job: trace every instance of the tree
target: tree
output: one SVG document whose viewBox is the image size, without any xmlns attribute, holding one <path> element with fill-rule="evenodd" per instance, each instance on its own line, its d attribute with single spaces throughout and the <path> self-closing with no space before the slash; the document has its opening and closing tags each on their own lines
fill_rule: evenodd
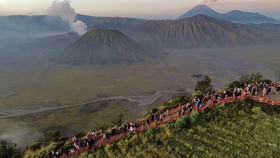
<svg viewBox="0 0 280 158">
<path fill-rule="evenodd" d="M 232 88 L 239 87 L 237 88 L 241 87 L 244 87 L 244 83 L 243 85 L 240 81 L 234 81 L 228 85 L 228 88 Z"/>
<path fill-rule="evenodd" d="M 176 122 L 174 124 L 175 128 L 179 130 L 183 129 L 184 128 L 189 128 L 191 124 L 191 121 L 189 116 L 184 116 L 181 118 L 176 120 Z"/>
<path fill-rule="evenodd" d="M 1 140 L 0 143 L 0 158 L 20 158 L 22 156 L 21 153 L 20 149 L 18 147 L 17 149 L 17 144 L 13 143 L 9 141 L 3 140 Z"/>
<path fill-rule="evenodd" d="M 258 72 L 254 74 L 248 74 L 244 75 L 244 74 L 239 78 L 241 79 L 239 79 L 242 84 L 244 84 L 252 82 L 259 82 L 263 80 L 263 75 Z"/>
<path fill-rule="evenodd" d="M 211 78 L 208 76 L 204 76 L 204 79 L 200 81 L 197 82 L 195 89 L 196 92 L 199 91 L 204 94 L 209 93 L 207 92 L 212 92 L 213 90 L 213 88 L 211 84 Z"/>
</svg>

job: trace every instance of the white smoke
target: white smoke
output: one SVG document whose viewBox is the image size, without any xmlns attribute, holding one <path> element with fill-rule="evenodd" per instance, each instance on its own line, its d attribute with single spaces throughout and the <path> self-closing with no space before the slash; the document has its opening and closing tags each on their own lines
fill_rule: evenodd
<svg viewBox="0 0 280 158">
<path fill-rule="evenodd" d="M 77 20 L 76 19 L 77 14 L 75 12 L 73 8 L 71 8 L 71 0 L 54 0 L 52 4 L 48 10 L 48 15 L 53 16 L 57 16 L 61 17 L 64 21 L 68 22 L 72 30 L 78 33 L 80 36 L 86 33 L 87 29 L 87 27 L 85 23 L 81 21 Z"/>
</svg>

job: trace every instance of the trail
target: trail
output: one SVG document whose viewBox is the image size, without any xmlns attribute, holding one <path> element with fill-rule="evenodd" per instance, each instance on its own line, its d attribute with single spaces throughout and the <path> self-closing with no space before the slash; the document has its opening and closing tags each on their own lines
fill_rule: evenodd
<svg viewBox="0 0 280 158">
<path fill-rule="evenodd" d="M 130 102 L 134 102 L 138 103 L 138 106 L 141 107 L 153 104 L 156 100 L 163 96 L 163 94 L 169 93 L 170 94 L 178 94 L 183 92 L 177 91 L 158 91 L 152 95 L 144 96 L 117 96 L 102 98 L 91 101 L 81 103 L 77 104 L 67 105 L 54 107 L 36 106 L 29 107 L 25 108 L 0 108 L 0 118 L 9 118 L 14 117 L 27 115 L 34 114 L 42 112 L 45 112 L 53 110 L 57 110 L 75 107 L 95 103 L 102 101 L 117 100 L 126 100 Z"/>
<path fill-rule="evenodd" d="M 203 102 L 202 101 L 201 105 L 198 110 L 194 103 L 191 106 L 195 109 L 186 111 L 181 111 L 190 105 L 185 104 L 180 105 L 175 108 L 169 109 L 168 109 L 164 112 L 160 114 L 162 118 L 157 119 L 157 118 L 154 120 L 150 119 L 148 120 L 153 120 L 148 122 L 144 120 L 145 121 L 138 121 L 138 125 L 134 131 L 132 132 L 142 132 L 148 129 L 163 125 L 174 121 L 182 117 L 182 116 L 189 115 L 194 111 L 198 111 L 203 112 L 206 108 L 210 108 L 224 104 L 229 102 L 240 101 L 245 100 L 243 99 L 249 98 L 255 101 L 263 103 L 274 106 L 280 106 L 280 100 L 271 100 L 271 99 L 267 97 L 248 95 L 244 94 L 237 96 L 234 95 L 230 97 L 226 96 L 226 97 L 215 101 L 218 101 L 216 102 L 209 101 Z M 83 152 L 87 152 L 87 153 L 96 151 L 96 149 L 97 149 L 103 146 L 103 147 L 113 142 L 124 138 L 130 132 L 126 131 L 127 132 L 121 132 L 120 134 L 116 134 L 112 136 L 110 136 L 105 139 L 100 138 L 96 140 L 94 144 L 89 148 L 80 148 L 71 153 L 70 152 L 66 155 L 62 154 L 61 158 L 73 157 Z M 149 118 L 153 118 L 152 114 Z"/>
</svg>

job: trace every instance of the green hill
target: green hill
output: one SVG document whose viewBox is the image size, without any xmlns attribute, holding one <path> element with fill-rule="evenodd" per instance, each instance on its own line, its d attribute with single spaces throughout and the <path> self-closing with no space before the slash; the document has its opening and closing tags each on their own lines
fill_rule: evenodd
<svg viewBox="0 0 280 158">
<path fill-rule="evenodd" d="M 106 146 L 93 154 L 82 154 L 77 157 L 156 157 L 169 157 L 173 158 L 184 157 L 277 157 L 280 153 L 280 108 L 278 107 L 278 111 L 269 105 L 264 105 L 248 100 L 243 102 L 228 103 L 219 107 L 208 109 L 205 113 L 201 114 L 195 119 L 195 117 L 191 117 L 192 125 L 188 128 L 187 126 L 180 128 L 176 125 L 179 121 L 157 128 L 148 130 L 144 133 L 133 134 L 118 142 Z"/>
<path fill-rule="evenodd" d="M 181 157 L 277 157 L 280 153 L 280 121 L 279 108 L 277 113 L 270 109 L 269 105 L 261 105 L 257 103 L 252 103 L 249 101 L 226 104 L 212 109 L 208 109 L 208 112 L 201 114 L 195 119 L 191 118 L 192 122 L 191 127 L 178 128 L 175 122 L 158 128 L 148 130 L 144 133 L 133 134 L 118 142 L 106 146 L 93 154 L 82 154 L 77 157 L 172 157 L 176 158 Z"/>
<path fill-rule="evenodd" d="M 175 122 L 158 127 L 146 130 L 145 132 L 135 134 L 131 133 L 121 140 L 100 148 L 93 153 L 83 153 L 76 156 L 81 158 L 92 157 L 167 157 L 234 157 L 277 157 L 280 153 L 280 107 L 276 106 L 268 105 L 256 102 L 249 99 L 243 101 L 238 101 L 231 103 L 226 103 L 214 108 L 208 108 L 202 113 L 194 112 L 189 116 L 185 116 Z M 34 152 L 27 152 L 25 157 L 30 157 L 42 154 L 46 150 L 50 150 L 56 143 L 51 143 L 50 145 Z"/>
</svg>

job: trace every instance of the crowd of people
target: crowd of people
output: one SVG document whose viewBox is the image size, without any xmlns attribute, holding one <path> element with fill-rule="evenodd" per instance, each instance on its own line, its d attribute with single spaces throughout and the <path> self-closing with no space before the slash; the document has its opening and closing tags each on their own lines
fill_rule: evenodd
<svg viewBox="0 0 280 158">
<path fill-rule="evenodd" d="M 70 144 L 66 147 L 58 147 L 50 153 L 50 157 L 67 157 L 67 155 L 73 155 L 86 150 L 86 151 L 93 150 L 97 147 L 100 142 L 105 141 L 115 136 L 127 134 L 127 133 L 131 132 L 133 133 L 139 131 L 138 129 L 145 129 L 149 128 L 148 126 L 152 123 L 156 123 L 163 122 L 164 119 L 170 117 L 167 109 L 167 112 L 161 113 L 162 114 L 154 113 L 152 114 L 145 120 L 134 122 L 124 124 L 118 127 L 116 127 L 106 131 L 102 130 L 98 131 L 93 130 L 90 134 L 88 134 L 81 138 L 77 138 L 76 136 L 72 136 Z M 217 103 L 228 98 L 244 97 L 247 96 L 260 95 L 259 92 L 261 92 L 261 97 L 267 97 L 271 93 L 280 92 L 280 82 L 275 82 L 267 83 L 263 82 L 255 83 L 246 83 L 244 87 L 236 87 L 221 91 L 217 91 L 214 93 L 207 93 L 204 97 L 199 97 L 195 96 L 192 100 L 189 100 L 185 105 L 179 105 L 178 109 L 181 110 L 175 111 L 176 115 L 180 115 L 190 114 L 194 110 L 201 110 L 207 106 L 212 104 Z M 175 113 L 170 113 L 171 114 Z"/>
</svg>

